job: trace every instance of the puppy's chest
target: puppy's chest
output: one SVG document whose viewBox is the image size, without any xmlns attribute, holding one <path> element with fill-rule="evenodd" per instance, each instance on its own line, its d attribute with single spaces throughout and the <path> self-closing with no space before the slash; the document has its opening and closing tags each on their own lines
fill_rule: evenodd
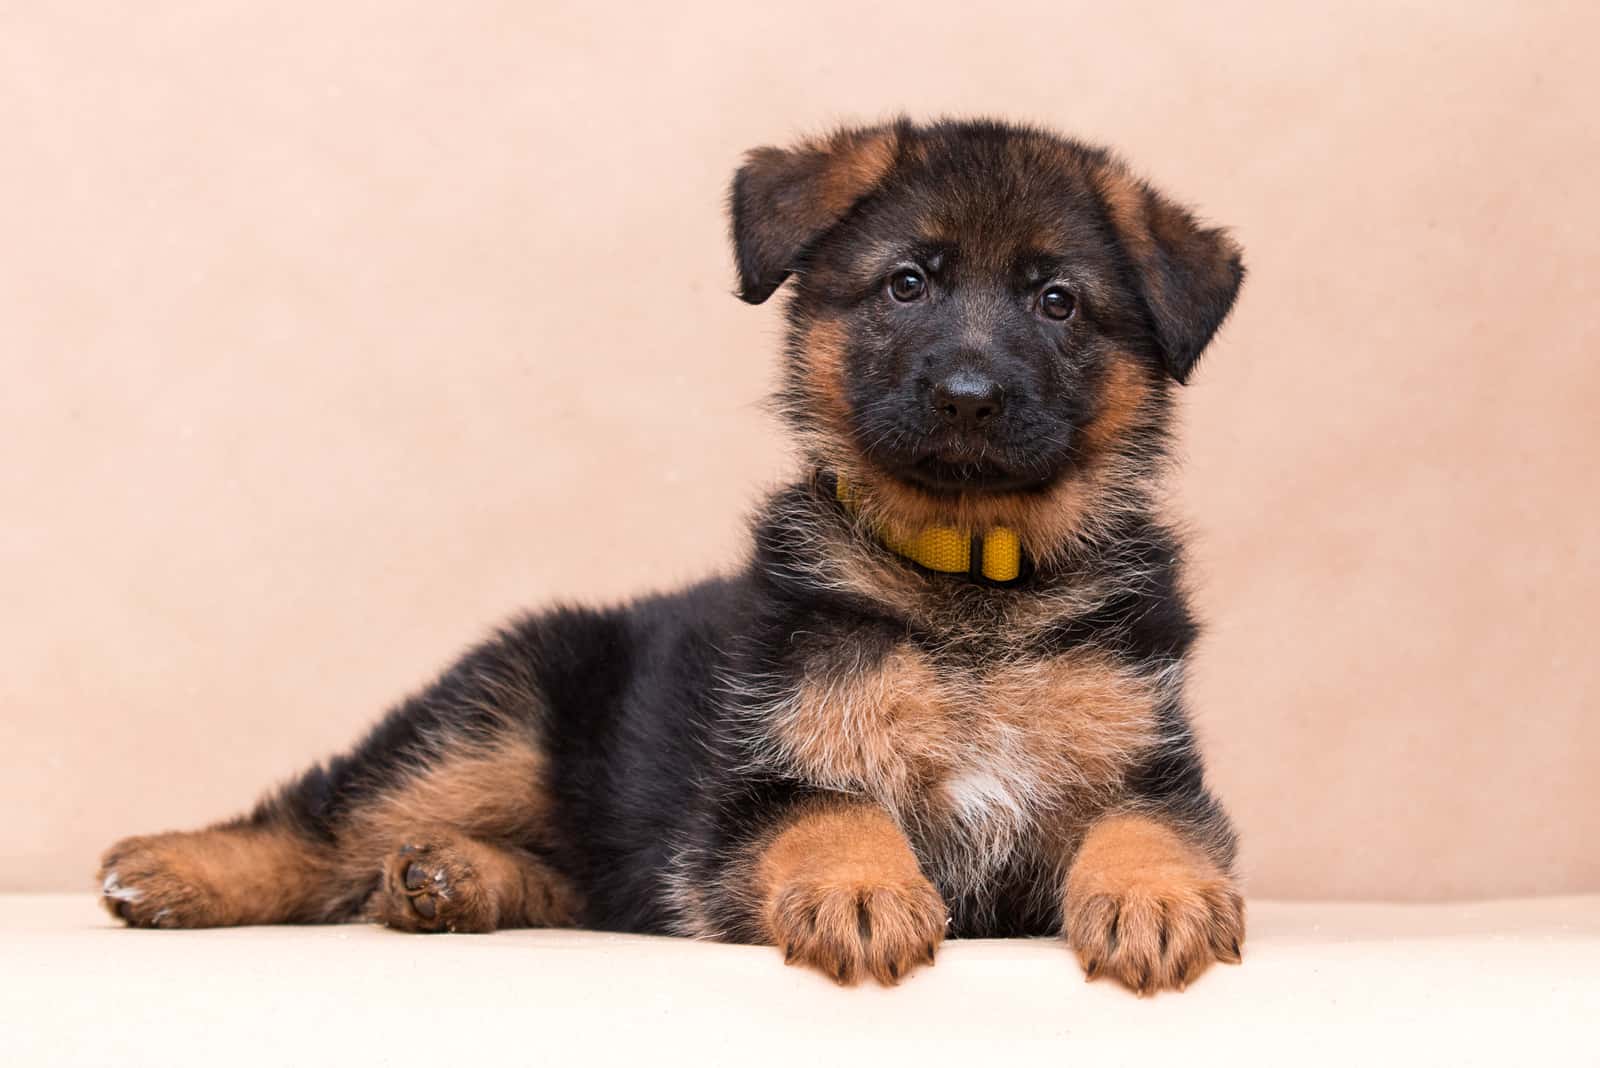
<svg viewBox="0 0 1600 1068">
<path fill-rule="evenodd" d="M 889 807 L 908 826 L 981 838 L 1016 834 L 1050 812 L 1115 789 L 1135 759 L 1157 742 L 1157 682 L 1099 651 L 1078 651 L 1050 657 L 1018 657 L 980 665 L 947 663 L 908 644 L 898 646 L 873 664 L 814 665 L 778 706 L 768 724 L 770 747 L 792 771 L 820 786 L 869 796 Z"/>
</svg>

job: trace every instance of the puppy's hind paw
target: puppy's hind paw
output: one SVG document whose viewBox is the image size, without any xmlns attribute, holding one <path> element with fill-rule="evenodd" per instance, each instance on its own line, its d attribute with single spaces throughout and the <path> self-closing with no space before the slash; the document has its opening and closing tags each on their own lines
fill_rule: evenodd
<svg viewBox="0 0 1600 1068">
<path fill-rule="evenodd" d="M 401 845 L 385 862 L 382 883 L 369 907 L 373 919 L 395 929 L 421 933 L 451 932 L 484 933 L 497 929 L 498 903 L 469 858 L 449 841 L 421 839 Z"/>
<path fill-rule="evenodd" d="M 207 884 L 201 871 L 186 855 L 183 834 L 129 838 L 115 844 L 103 857 L 99 874 L 102 904 L 114 916 L 133 927 L 188 928 L 217 926 L 228 923 L 221 896 Z"/>
</svg>

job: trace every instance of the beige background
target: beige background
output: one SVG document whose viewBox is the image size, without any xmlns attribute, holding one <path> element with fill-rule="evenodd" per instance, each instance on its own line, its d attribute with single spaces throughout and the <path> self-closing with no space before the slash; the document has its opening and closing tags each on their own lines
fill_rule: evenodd
<svg viewBox="0 0 1600 1068">
<path fill-rule="evenodd" d="M 952 112 L 1034 119 L 1116 145 L 1157 181 L 1238 231 L 1253 271 L 1239 308 L 1188 391 L 1182 507 L 1191 516 L 1208 633 L 1194 695 L 1218 783 L 1242 825 L 1251 891 L 1267 896 L 1420 898 L 1600 889 L 1600 743 L 1595 475 L 1600 395 L 1597 18 L 1594 5 L 1377 4 L 1316 13 L 1297 5 L 964 4 L 713 5 L 590 15 L 577 3 L 197 3 L 0 5 L 0 812 L 0 889 L 86 887 L 98 849 L 116 835 L 213 819 L 337 745 L 508 612 L 555 597 L 609 597 L 689 579 L 738 558 L 743 511 L 789 462 L 759 399 L 774 380 L 778 311 L 733 300 L 719 201 L 740 150 L 850 117 Z"/>
</svg>

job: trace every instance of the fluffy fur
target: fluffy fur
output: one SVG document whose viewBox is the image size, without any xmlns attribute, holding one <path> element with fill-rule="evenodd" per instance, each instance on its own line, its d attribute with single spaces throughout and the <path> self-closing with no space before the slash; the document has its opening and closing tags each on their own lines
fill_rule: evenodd
<svg viewBox="0 0 1600 1068">
<path fill-rule="evenodd" d="M 100 874 L 106 907 L 132 925 L 170 927 L 372 919 L 411 932 L 566 924 L 769 944 L 841 981 L 897 982 L 952 937 L 1062 933 L 1088 969 L 1143 991 L 1184 985 L 1214 959 L 1237 960 L 1244 927 L 1230 826 L 1206 785 L 1184 708 L 1184 663 L 1196 633 L 1182 590 L 1179 539 L 1157 512 L 1172 399 L 1231 306 L 1243 273 L 1235 245 L 1141 182 L 1108 153 L 1039 130 L 991 122 L 900 122 L 752 152 L 734 180 L 730 201 L 741 297 L 758 304 L 789 281 L 787 362 L 778 404 L 812 476 L 778 491 L 757 512 L 749 561 L 737 574 L 611 609 L 559 608 L 517 619 L 391 713 L 350 753 L 314 767 L 244 817 L 196 832 L 127 839 L 106 853 Z M 1027 556 L 1023 575 L 1004 584 L 924 571 L 885 548 L 885 534 L 930 524 L 1015 530 Z M 832 491 L 839 477 L 852 487 L 850 509 Z"/>
</svg>

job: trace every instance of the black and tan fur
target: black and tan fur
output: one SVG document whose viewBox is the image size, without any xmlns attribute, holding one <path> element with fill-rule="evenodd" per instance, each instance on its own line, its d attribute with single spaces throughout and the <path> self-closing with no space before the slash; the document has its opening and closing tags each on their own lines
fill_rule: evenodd
<svg viewBox="0 0 1600 1068">
<path fill-rule="evenodd" d="M 738 574 L 612 609 L 560 608 L 516 620 L 386 717 L 353 752 L 313 768 L 244 817 L 203 831 L 126 839 L 104 856 L 105 903 L 133 926 L 177 927 L 370 919 L 413 932 L 571 924 L 766 944 L 841 981 L 895 981 L 934 958 L 944 937 L 1063 934 L 1091 977 L 1105 973 L 1140 991 L 1183 986 L 1214 960 L 1237 960 L 1244 929 L 1230 824 L 1208 791 L 1184 709 L 1184 663 L 1196 632 L 1182 592 L 1178 538 L 1157 515 L 1172 398 L 1229 310 L 1243 274 L 1237 247 L 1135 178 L 1110 154 L 1037 130 L 993 122 L 896 123 L 751 153 L 734 181 L 731 204 L 741 297 L 759 304 L 789 279 L 787 363 L 778 401 L 809 473 L 761 505 L 749 562 Z M 1004 584 L 923 570 L 884 547 L 883 534 L 931 525 L 1016 530 L 1027 554 L 1024 574 Z"/>
</svg>

